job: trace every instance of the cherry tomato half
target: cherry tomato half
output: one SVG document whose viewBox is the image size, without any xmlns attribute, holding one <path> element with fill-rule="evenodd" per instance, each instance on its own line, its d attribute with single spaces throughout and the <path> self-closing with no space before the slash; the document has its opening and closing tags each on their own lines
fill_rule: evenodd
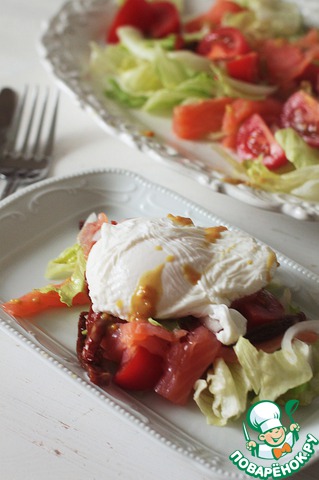
<svg viewBox="0 0 319 480">
<path fill-rule="evenodd" d="M 304 91 L 300 90 L 289 97 L 289 99 L 284 103 L 281 119 L 283 127 L 287 128 L 290 127 L 296 130 L 307 143 L 313 147 L 319 148 L 319 101 Z"/>
<path fill-rule="evenodd" d="M 231 27 L 221 27 L 209 33 L 202 39 L 197 48 L 197 53 L 213 60 L 222 60 L 231 58 L 248 53 L 250 49 L 249 45 L 243 34 L 238 29 Z"/>
<path fill-rule="evenodd" d="M 259 114 L 254 114 L 245 121 L 238 130 L 236 142 L 236 149 L 238 156 L 242 159 L 254 159 L 262 155 L 264 164 L 268 169 L 273 170 L 285 165 L 288 161 L 283 150 L 276 141 L 271 131 Z"/>
</svg>

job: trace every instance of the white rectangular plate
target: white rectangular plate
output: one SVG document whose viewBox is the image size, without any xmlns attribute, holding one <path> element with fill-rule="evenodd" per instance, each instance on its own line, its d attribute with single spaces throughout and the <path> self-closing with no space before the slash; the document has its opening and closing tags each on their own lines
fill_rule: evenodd
<svg viewBox="0 0 319 480">
<path fill-rule="evenodd" d="M 47 284 L 43 275 L 47 262 L 75 242 L 79 223 L 90 213 L 104 211 L 110 219 L 118 220 L 136 216 L 165 216 L 169 213 L 191 217 L 196 224 L 204 226 L 224 225 L 233 230 L 234 228 L 200 207 L 168 190 L 127 171 L 117 170 L 98 170 L 61 178 L 46 180 L 13 195 L 0 203 L 0 272 L 0 298 L 5 301 Z M 205 419 L 191 400 L 186 407 L 176 407 L 154 394 L 132 396 L 112 386 L 104 391 L 91 383 L 77 361 L 75 350 L 79 309 L 59 310 L 39 315 L 34 321 L 24 320 L 18 323 L 0 310 L 0 325 L 6 331 L 16 336 L 39 354 L 41 359 L 61 370 L 63 374 L 79 382 L 79 388 L 88 389 L 108 407 L 136 424 L 143 430 L 212 472 L 232 478 L 247 478 L 229 461 L 229 455 L 237 449 L 245 451 L 245 442 L 241 427 L 242 419 L 226 427 L 218 428 L 206 425 Z M 318 301 L 319 277 L 278 253 L 280 265 L 277 277 L 279 281 L 291 288 L 294 298 L 310 318 L 319 319 L 319 305 Z M 319 438 L 318 401 L 309 407 L 299 408 L 294 417 L 301 424 L 300 441 L 301 446 L 308 432 Z"/>
<path fill-rule="evenodd" d="M 304 201 L 292 195 L 270 193 L 241 184 L 236 184 L 225 181 L 225 177 L 232 177 L 232 170 L 218 153 L 214 150 L 209 142 L 194 142 L 179 139 L 172 134 L 171 121 L 160 117 L 128 109 L 105 97 L 102 92 L 95 90 L 91 77 L 87 74 L 89 63 L 89 45 L 91 41 L 104 42 L 105 32 L 113 17 L 117 7 L 114 0 L 71 0 L 63 5 L 61 9 L 48 22 L 41 37 L 40 52 L 45 64 L 59 82 L 96 121 L 105 130 L 131 146 L 145 152 L 155 160 L 160 161 L 169 167 L 190 176 L 213 190 L 233 197 L 256 207 L 276 211 L 300 220 L 319 220 L 319 203 Z M 308 23 L 313 25 L 318 20 L 319 8 L 317 0 L 295 0 Z M 212 0 L 185 0 L 186 12 L 204 12 L 212 4 Z M 155 132 L 154 136 L 142 135 L 146 130 Z"/>
</svg>

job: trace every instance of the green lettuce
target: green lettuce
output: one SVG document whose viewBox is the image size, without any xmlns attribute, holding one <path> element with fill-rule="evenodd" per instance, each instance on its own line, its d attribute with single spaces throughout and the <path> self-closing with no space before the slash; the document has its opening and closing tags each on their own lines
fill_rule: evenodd
<svg viewBox="0 0 319 480">
<path fill-rule="evenodd" d="M 262 100 L 271 94 L 275 93 L 276 87 L 267 85 L 253 84 L 235 79 L 227 75 L 227 74 L 223 69 L 218 67 L 212 63 L 211 67 L 213 75 L 218 84 L 219 88 L 218 96 L 225 96 L 233 98 L 239 98 L 253 100 Z"/>
<path fill-rule="evenodd" d="M 254 100 L 263 99 L 275 90 L 273 86 L 254 85 L 236 80 L 230 77 L 220 68 L 216 66 L 207 58 L 186 50 L 173 51 L 175 39 L 171 36 L 162 40 L 154 40 L 145 38 L 139 30 L 129 26 L 119 28 L 118 33 L 120 40 L 119 44 L 102 47 L 96 44 L 91 44 L 91 58 L 89 72 L 95 84 L 104 91 L 107 96 L 130 108 L 139 108 L 152 113 L 169 112 L 176 105 L 208 98 L 214 98 L 224 96 L 245 98 Z"/>
<path fill-rule="evenodd" d="M 249 380 L 242 367 L 238 364 L 228 364 L 222 359 L 218 359 L 214 362 L 214 366 L 208 371 L 206 378 L 198 380 L 195 384 L 195 388 L 194 399 L 201 411 L 207 419 L 207 423 L 219 426 L 225 426 L 229 420 L 235 420 L 245 411 L 247 403 L 247 395 L 251 387 Z"/>
<path fill-rule="evenodd" d="M 319 150 L 310 147 L 292 128 L 277 130 L 275 137 L 283 149 L 288 159 L 296 169 L 286 173 L 278 173 L 268 170 L 263 164 L 261 158 L 249 161 L 246 161 L 242 164 L 246 171 L 246 173 L 252 186 L 274 193 L 288 193 L 309 201 L 319 201 Z"/>
<path fill-rule="evenodd" d="M 287 158 L 295 167 L 297 169 L 313 165 L 319 165 L 319 149 L 310 147 L 295 130 L 291 128 L 287 128 L 278 130 L 275 134 L 275 138 L 285 152 Z"/>
<path fill-rule="evenodd" d="M 46 277 L 52 280 L 64 280 L 61 284 L 51 284 L 39 290 L 44 293 L 51 291 L 56 291 L 59 295 L 62 302 L 71 307 L 73 299 L 78 293 L 84 292 L 86 286 L 85 279 L 86 260 L 82 249 L 80 245 L 76 243 L 75 245 L 66 249 L 56 258 L 50 261 L 48 264 L 46 272 Z"/>
<path fill-rule="evenodd" d="M 305 343 L 298 340 L 295 340 L 292 346 L 293 352 L 281 349 L 272 353 L 267 353 L 261 350 L 257 350 L 247 339 L 241 337 L 236 344 L 234 348 L 240 364 L 244 370 L 252 386 L 252 390 L 256 395 L 255 401 L 259 401 L 265 399 L 274 400 L 292 388 L 296 387 L 308 381 L 312 378 L 313 374 L 310 362 L 311 356 L 311 347 Z"/>
<path fill-rule="evenodd" d="M 295 339 L 290 350 L 279 350 L 272 353 L 267 353 L 257 349 L 245 337 L 240 337 L 234 348 L 239 363 L 227 363 L 222 359 L 218 359 L 208 371 L 205 379 L 198 380 L 194 386 L 195 391 L 194 396 L 195 401 L 202 412 L 206 417 L 207 423 L 219 426 L 225 425 L 228 421 L 237 419 L 246 409 L 249 403 L 267 399 L 272 400 L 285 401 L 291 398 L 299 399 L 301 404 L 308 405 L 319 392 L 319 341 L 312 346 Z"/>
<path fill-rule="evenodd" d="M 318 341 L 312 345 L 312 349 L 311 364 L 313 372 L 313 376 L 309 381 L 291 389 L 280 397 L 280 402 L 285 403 L 289 399 L 293 398 L 300 401 L 300 405 L 307 406 L 312 402 L 315 397 L 319 395 L 319 341 Z"/>
<path fill-rule="evenodd" d="M 273 37 L 293 37 L 302 33 L 303 29 L 303 21 L 298 6 L 293 3 L 275 0 L 236 0 L 237 3 L 248 10 L 234 14 L 230 14 L 226 15 L 223 21 L 224 25 L 235 27 L 239 29 L 251 40 L 265 39 Z"/>
</svg>

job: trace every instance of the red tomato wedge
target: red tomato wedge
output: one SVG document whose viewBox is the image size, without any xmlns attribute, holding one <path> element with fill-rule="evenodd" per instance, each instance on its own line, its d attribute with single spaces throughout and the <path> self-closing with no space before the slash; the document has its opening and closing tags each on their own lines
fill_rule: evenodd
<svg viewBox="0 0 319 480">
<path fill-rule="evenodd" d="M 199 30 L 205 25 L 215 26 L 221 24 L 222 21 L 225 15 L 231 13 L 238 13 L 244 10 L 243 8 L 236 3 L 228 0 L 217 0 L 208 11 L 203 14 L 196 17 L 186 22 L 185 27 L 186 32 L 193 32 Z"/>
<path fill-rule="evenodd" d="M 208 33 L 199 43 L 197 49 L 197 53 L 213 60 L 221 60 L 233 58 L 239 55 L 247 54 L 250 50 L 249 45 L 243 34 L 237 29 L 233 27 L 221 27 Z"/>
<path fill-rule="evenodd" d="M 225 135 L 223 142 L 224 147 L 235 149 L 236 145 L 236 139 L 238 130 L 241 124 L 251 116 L 256 113 L 258 113 L 268 125 L 275 125 L 279 120 L 282 111 L 283 103 L 275 99 L 270 98 L 256 101 L 244 99 L 237 99 L 232 103 L 226 107 L 222 123 L 222 131 Z"/>
<path fill-rule="evenodd" d="M 199 326 L 188 334 L 186 340 L 172 345 L 168 353 L 164 372 L 159 381 L 155 387 L 156 392 L 173 403 L 182 405 L 186 403 L 193 389 L 194 384 L 218 356 L 221 346 L 221 344 L 213 333 L 203 326 Z"/>
<path fill-rule="evenodd" d="M 311 146 L 319 148 L 319 101 L 304 91 L 300 90 L 292 95 L 284 104 L 281 118 L 283 127 L 290 127 L 297 131 L 302 138 Z"/>
<path fill-rule="evenodd" d="M 174 108 L 173 113 L 173 121 L 172 125 L 173 131 L 180 138 L 192 140 L 203 138 L 209 133 L 219 131 L 222 125 L 222 121 L 225 111 L 226 106 L 232 103 L 232 99 L 223 97 L 214 99 L 203 100 L 196 103 L 181 105 Z"/>
<path fill-rule="evenodd" d="M 179 33 L 181 26 L 179 13 L 175 5 L 168 1 L 155 1 L 151 3 L 152 15 L 152 22 L 147 30 L 147 34 L 152 38 L 162 38 L 169 35 L 173 33 Z"/>
<path fill-rule="evenodd" d="M 273 170 L 281 167 L 287 164 L 288 161 L 283 150 L 276 141 L 272 133 L 262 118 L 259 114 L 254 114 L 245 121 L 238 130 L 236 142 L 236 151 L 240 159 L 254 159 L 262 155 L 264 164 L 268 169 Z"/>
<path fill-rule="evenodd" d="M 151 23 L 153 16 L 151 7 L 150 3 L 146 0 L 126 0 L 125 2 L 118 11 L 107 33 L 106 39 L 108 43 L 117 43 L 119 39 L 116 32 L 118 28 L 124 26 L 129 25 L 138 29 L 145 33 Z"/>
<path fill-rule="evenodd" d="M 58 293 L 54 291 L 50 291 L 46 293 L 43 293 L 38 290 L 34 290 L 18 298 L 5 303 L 2 306 L 5 311 L 15 317 L 21 318 L 22 317 L 30 317 L 50 309 L 55 308 L 67 307 L 67 305 L 61 301 Z M 81 292 L 74 297 L 73 301 L 73 305 L 84 305 L 89 303 L 89 299 L 86 293 Z"/>
<path fill-rule="evenodd" d="M 109 43 L 118 43 L 117 28 L 124 26 L 129 25 L 138 29 L 144 34 L 153 38 L 161 38 L 170 34 L 179 32 L 180 28 L 180 22 L 179 13 L 175 5 L 167 1 L 158 1 L 150 2 L 146 0 L 126 0 L 117 13 L 106 35 L 106 41 Z"/>
<path fill-rule="evenodd" d="M 252 83 L 256 83 L 260 76 L 259 71 L 259 55 L 255 52 L 251 52 L 244 54 L 240 55 L 226 62 L 226 69 L 228 73 L 231 77 L 245 82 Z"/>
<path fill-rule="evenodd" d="M 126 361 L 122 363 L 119 369 L 113 377 L 114 383 L 125 389 L 132 390 L 148 390 L 153 388 L 158 381 L 163 371 L 163 358 L 160 356 L 152 353 L 142 347 L 137 347 L 134 353 Z"/>
</svg>

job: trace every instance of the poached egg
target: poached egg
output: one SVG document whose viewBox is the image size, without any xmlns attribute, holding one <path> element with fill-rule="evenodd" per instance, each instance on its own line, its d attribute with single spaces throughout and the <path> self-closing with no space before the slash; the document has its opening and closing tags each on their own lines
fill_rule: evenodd
<svg viewBox="0 0 319 480">
<path fill-rule="evenodd" d="M 127 321 L 152 318 L 161 319 L 175 319 L 191 315 L 200 319 L 206 327 L 215 332 L 218 339 L 225 344 L 232 344 L 246 332 L 246 319 L 237 311 L 229 308 L 232 301 L 254 293 L 268 284 L 278 265 L 275 253 L 269 247 L 260 244 L 253 238 L 241 232 L 229 230 L 222 226 L 205 227 L 195 226 L 191 219 L 169 215 L 163 218 L 137 218 L 129 219 L 117 224 L 104 223 L 99 233 L 100 237 L 93 246 L 88 256 L 86 274 L 93 311 L 104 312 Z"/>
</svg>

